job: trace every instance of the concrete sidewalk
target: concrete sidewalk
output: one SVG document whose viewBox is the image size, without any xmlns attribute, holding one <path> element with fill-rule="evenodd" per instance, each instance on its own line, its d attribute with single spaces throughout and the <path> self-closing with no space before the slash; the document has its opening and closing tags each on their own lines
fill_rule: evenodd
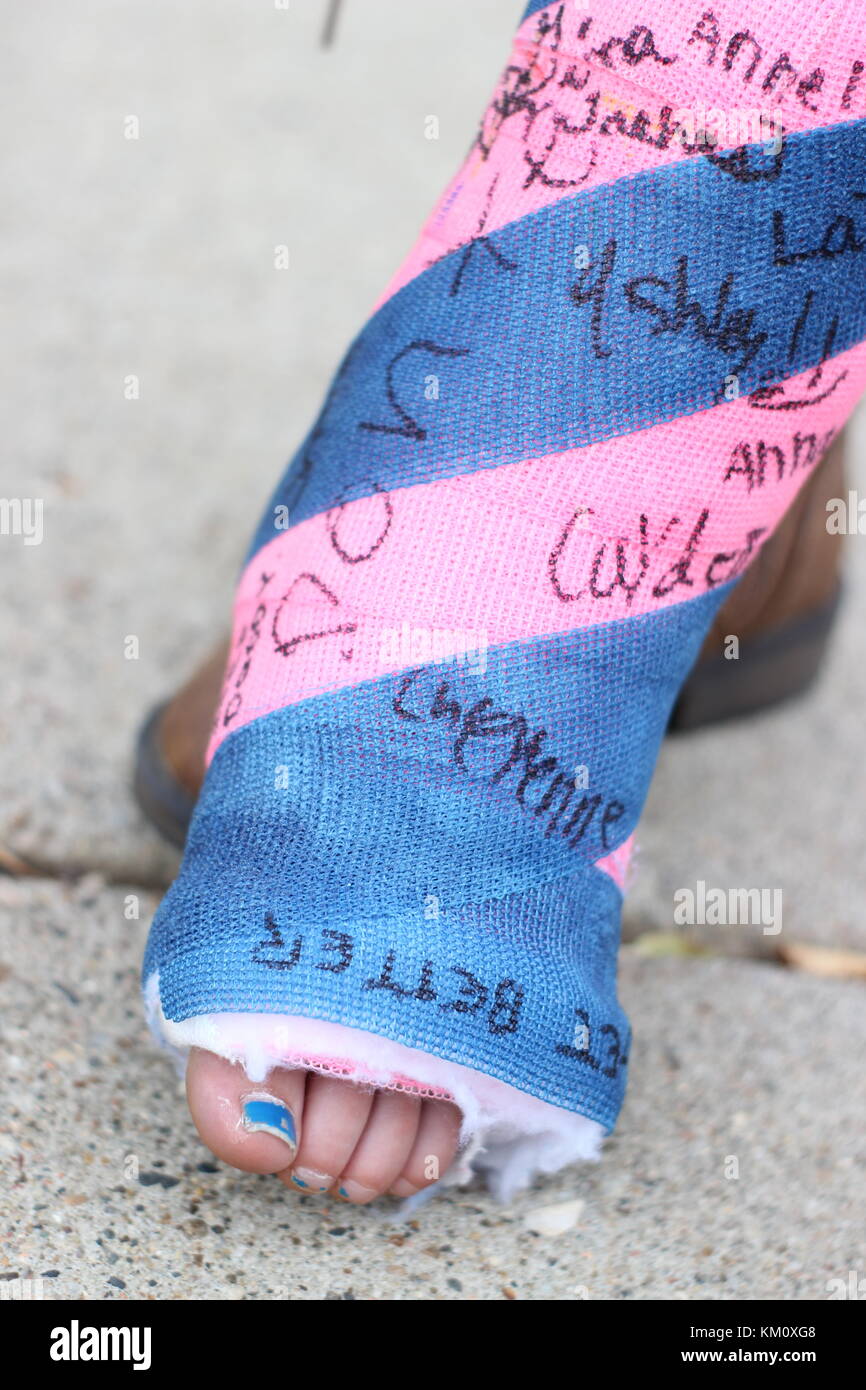
<svg viewBox="0 0 866 1390">
<path fill-rule="evenodd" d="M 75 883 L 7 883 L 0 891 L 6 1064 L 13 1078 L 0 1129 L 4 1172 L 0 1277 L 42 1278 L 44 1296 L 57 1298 L 664 1299 L 826 1298 L 828 1281 L 863 1267 L 863 986 L 811 979 L 766 964 L 723 960 L 643 960 L 633 946 L 624 949 L 622 993 L 636 1032 L 629 1100 L 602 1164 L 565 1171 L 504 1209 L 479 1189 L 437 1197 L 407 1225 L 389 1222 L 386 1204 L 363 1210 L 290 1194 L 274 1180 L 237 1173 L 216 1163 L 197 1138 L 171 1066 L 153 1048 L 141 1022 L 137 976 L 152 899 L 140 893 L 141 919 L 126 920 L 131 885 L 106 888 L 88 878 Z"/>
<path fill-rule="evenodd" d="M 141 1020 L 136 977 L 150 913 L 178 862 L 138 815 L 126 785 L 131 742 L 142 712 L 192 667 L 225 628 L 234 574 L 258 512 L 284 460 L 311 421 L 335 364 L 462 154 L 508 45 L 520 0 L 442 0 L 435 6 L 348 0 L 335 49 L 320 48 L 323 3 L 245 7 L 226 1 L 88 0 L 19 9 L 2 54 L 0 151 L 10 196 L 0 248 L 0 286 L 12 328 L 3 347 L 2 495 L 45 498 L 44 543 L 0 539 L 4 696 L 0 706 L 0 842 L 5 866 L 28 872 L 0 880 L 0 1027 L 9 1080 L 0 1117 L 2 1277 L 41 1277 L 46 1298 L 826 1298 L 826 1281 L 866 1269 L 863 1235 L 864 984 L 814 978 L 762 960 L 768 941 L 748 930 L 720 934 L 708 956 L 649 956 L 644 949 L 673 929 L 673 891 L 696 883 L 780 886 L 786 903 L 783 939 L 866 950 L 862 708 L 866 699 L 866 545 L 851 539 L 849 599 L 826 677 L 813 698 L 755 721 L 666 745 L 642 828 L 638 878 L 627 909 L 627 934 L 645 941 L 623 951 L 623 994 L 638 1037 L 627 1110 L 602 1166 L 565 1173 L 503 1210 L 479 1190 L 442 1197 L 397 1228 L 381 1212 L 318 1204 L 216 1165 L 198 1142 L 168 1063 L 152 1049 Z M 854 486 L 866 487 L 866 431 L 855 432 Z M 441 139 L 424 139 L 424 117 L 439 114 Z M 289 246 L 289 271 L 274 270 L 274 246 Z"/>
</svg>

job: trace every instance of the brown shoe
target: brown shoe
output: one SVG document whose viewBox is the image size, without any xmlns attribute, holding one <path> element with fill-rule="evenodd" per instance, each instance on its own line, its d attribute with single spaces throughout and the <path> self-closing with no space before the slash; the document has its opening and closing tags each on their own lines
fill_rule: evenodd
<svg viewBox="0 0 866 1390">
<path fill-rule="evenodd" d="M 182 847 L 204 775 L 204 760 L 228 655 L 228 641 L 223 641 L 174 697 L 152 709 L 141 728 L 136 745 L 133 781 L 134 794 L 146 816 L 163 836 L 177 846 Z"/>
<path fill-rule="evenodd" d="M 724 606 L 720 609 L 697 662 L 680 693 L 668 727 L 673 731 L 685 731 L 764 710 L 806 691 L 819 673 L 840 603 L 840 577 L 843 537 L 827 531 L 827 499 L 845 496 L 844 440 L 842 435 L 832 445 Z M 734 660 L 725 651 L 731 636 L 738 638 L 740 654 Z"/>
<path fill-rule="evenodd" d="M 842 537 L 827 532 L 826 500 L 844 495 L 844 445 L 842 436 L 834 443 L 717 616 L 694 669 L 681 690 L 669 724 L 670 731 L 686 731 L 766 709 L 805 691 L 817 676 L 839 606 Z M 182 847 L 204 774 L 204 758 L 227 659 L 229 643 L 225 640 L 174 697 L 153 709 L 137 738 L 133 790 L 147 817 L 168 840 Z M 726 652 L 732 635 L 739 640 L 739 655 L 733 660 Z"/>
</svg>

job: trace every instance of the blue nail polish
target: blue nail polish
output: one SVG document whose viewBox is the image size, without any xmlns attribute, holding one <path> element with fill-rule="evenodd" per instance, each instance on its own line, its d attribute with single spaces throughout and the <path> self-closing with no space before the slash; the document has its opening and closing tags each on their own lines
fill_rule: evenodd
<svg viewBox="0 0 866 1390">
<path fill-rule="evenodd" d="M 291 1181 L 300 1188 L 307 1190 L 308 1184 L 296 1176 L 297 1175 L 291 1174 Z"/>
<path fill-rule="evenodd" d="M 338 1190 L 338 1194 L 343 1197 L 348 1199 L 349 1195 L 344 1187 L 340 1187 Z"/>
<path fill-rule="evenodd" d="M 297 1147 L 296 1131 L 293 1116 L 286 1105 L 275 1099 L 264 1097 L 251 1097 L 243 1102 L 242 1113 L 242 1122 L 245 1129 L 251 1132 L 264 1132 L 282 1140 L 293 1149 Z"/>
</svg>

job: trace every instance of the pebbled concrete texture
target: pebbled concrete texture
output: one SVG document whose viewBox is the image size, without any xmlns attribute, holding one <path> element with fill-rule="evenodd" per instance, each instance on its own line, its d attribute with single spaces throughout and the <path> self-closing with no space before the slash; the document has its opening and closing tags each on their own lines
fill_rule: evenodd
<svg viewBox="0 0 866 1390">
<path fill-rule="evenodd" d="M 197 1139 L 169 1059 L 154 1050 L 141 1020 L 137 990 L 138 963 L 153 899 L 139 892 L 140 919 L 129 919 L 131 886 L 105 887 L 92 875 L 76 883 L 0 883 L 0 1000 L 8 1075 L 0 1108 L 0 1153 L 6 1178 L 0 1198 L 0 1280 L 40 1279 L 43 1298 L 542 1300 L 674 1299 L 713 1300 L 828 1298 L 828 1281 L 866 1270 L 863 1109 L 866 1024 L 860 984 L 817 980 L 756 961 L 642 959 L 632 947 L 624 949 L 621 990 L 635 1029 L 630 1095 L 618 1130 L 601 1162 L 549 1178 L 505 1209 L 478 1187 L 437 1197 L 400 1224 L 393 1202 L 364 1210 L 293 1194 L 272 1179 L 240 1174 L 217 1163 Z"/>
<path fill-rule="evenodd" d="M 674 891 L 696 885 L 783 890 L 782 935 L 741 927 L 688 934 L 716 955 L 654 959 L 624 948 L 621 990 L 637 1031 L 628 1104 L 602 1165 L 559 1175 L 503 1210 L 478 1189 L 438 1198 L 406 1224 L 301 1197 L 217 1165 L 197 1140 L 170 1064 L 152 1048 L 141 1019 L 136 980 L 149 916 L 178 863 L 134 807 L 127 785 L 132 734 L 149 703 L 171 690 L 224 631 L 234 574 L 249 534 L 284 460 L 308 427 L 335 365 L 461 155 L 506 50 L 521 0 L 440 0 L 436 6 L 345 0 L 336 48 L 321 50 L 321 0 L 288 5 L 116 0 L 48 1 L 18 10 L 0 58 L 0 160 L 8 189 L 0 248 L 0 285 L 6 316 L 0 496 L 44 499 L 43 544 L 0 536 L 0 638 L 5 656 L 0 710 L 0 869 L 25 876 L 0 879 L 0 1229 L 0 1279 L 41 1278 L 44 1297 L 277 1299 L 826 1298 L 828 1279 L 864 1276 L 863 983 L 817 979 L 757 960 L 788 940 L 865 949 L 862 760 L 866 630 L 858 615 L 866 580 L 865 538 L 849 538 L 849 599 L 824 680 L 813 697 L 753 721 L 666 744 L 641 829 L 638 869 L 626 913 L 627 937 L 671 933 Z M 862 413 L 852 441 L 853 485 L 866 489 L 866 430 Z M 428 114 L 440 118 L 439 140 L 423 135 Z M 289 270 L 275 269 L 275 247 L 288 246 Z"/>
</svg>

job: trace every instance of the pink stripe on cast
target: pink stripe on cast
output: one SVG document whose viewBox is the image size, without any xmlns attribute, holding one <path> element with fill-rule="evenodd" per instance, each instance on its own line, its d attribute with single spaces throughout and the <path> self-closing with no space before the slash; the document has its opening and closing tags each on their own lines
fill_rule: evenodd
<svg viewBox="0 0 866 1390">
<path fill-rule="evenodd" d="M 421 236 L 379 300 L 378 306 L 442 255 L 564 197 L 653 167 L 776 139 L 778 122 L 789 134 L 866 116 L 862 11 L 858 0 L 796 5 L 768 0 L 748 23 L 737 0 L 714 0 L 710 6 L 688 0 L 630 0 L 626 23 L 621 0 L 605 0 L 584 6 L 567 1 L 535 13 L 521 26 L 495 96 L 484 115 L 475 144 L 425 224 Z M 713 147 L 696 142 L 703 131 L 716 141 Z"/>
<path fill-rule="evenodd" d="M 455 655 L 481 677 L 489 647 L 649 612 L 695 596 L 739 573 L 778 520 L 829 442 L 836 422 L 850 413 L 866 381 L 866 344 L 788 381 L 779 392 L 743 398 L 637 433 L 568 452 L 361 498 L 279 533 L 249 564 L 239 584 L 229 666 L 207 758 L 208 762 L 225 736 L 260 716 L 321 693 Z"/>
</svg>

